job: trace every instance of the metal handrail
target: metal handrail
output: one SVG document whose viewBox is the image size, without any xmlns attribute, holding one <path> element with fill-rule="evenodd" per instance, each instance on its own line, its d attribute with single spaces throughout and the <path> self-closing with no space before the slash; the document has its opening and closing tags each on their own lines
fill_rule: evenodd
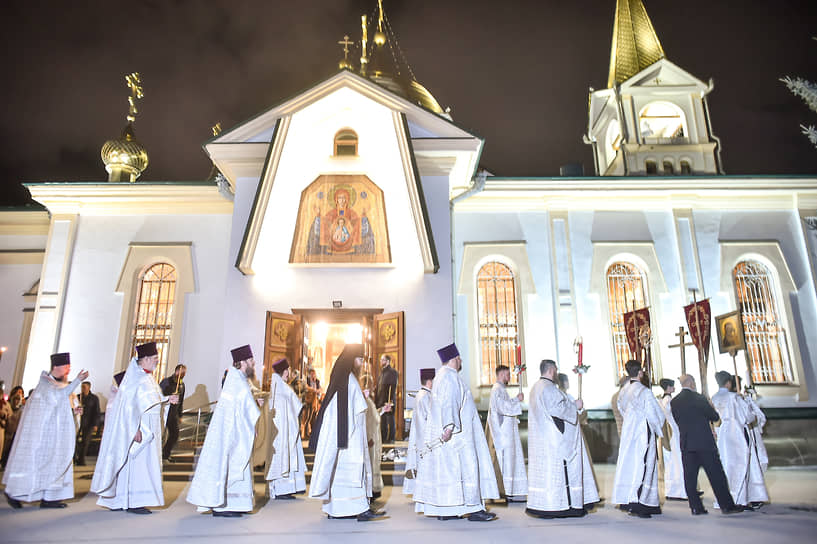
<svg viewBox="0 0 817 544">
<path fill-rule="evenodd" d="M 195 428 L 193 444 L 195 449 L 195 446 L 198 442 L 199 428 L 200 430 L 202 409 L 204 408 L 208 408 L 213 405 L 218 403 L 217 399 L 205 405 L 199 407 L 195 410 L 197 417 Z M 192 414 L 194 410 L 184 410 L 181 415 L 188 414 Z"/>
</svg>

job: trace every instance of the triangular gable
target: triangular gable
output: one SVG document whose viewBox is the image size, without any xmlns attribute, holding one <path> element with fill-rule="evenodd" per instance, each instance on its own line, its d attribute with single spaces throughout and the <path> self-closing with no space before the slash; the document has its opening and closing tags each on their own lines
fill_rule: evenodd
<svg viewBox="0 0 817 544">
<path fill-rule="evenodd" d="M 444 117 L 415 104 L 375 83 L 348 70 L 341 71 L 303 92 L 257 115 L 222 133 L 204 144 L 204 147 L 209 153 L 214 145 L 254 142 L 269 142 L 277 120 L 302 109 L 340 88 L 348 87 L 382 104 L 391 109 L 405 114 L 411 126 L 416 126 L 426 134 L 432 134 L 438 138 L 476 138 L 477 136 L 458 126 Z"/>
<path fill-rule="evenodd" d="M 436 176 L 447 169 L 451 174 L 453 186 L 467 185 L 476 172 L 484 140 L 470 131 L 460 127 L 447 118 L 415 104 L 379 85 L 348 70 L 342 70 L 333 76 L 234 127 L 205 143 L 204 147 L 213 163 L 225 176 L 233 188 L 239 178 L 259 178 L 265 165 L 276 123 L 341 89 L 350 89 L 398 113 L 406 116 L 408 124 L 408 136 L 414 143 L 422 171 Z M 448 159 L 457 167 L 449 166 Z"/>
<path fill-rule="evenodd" d="M 655 89 L 659 87 L 694 87 L 703 90 L 708 88 L 708 85 L 688 72 L 672 62 L 666 59 L 661 59 L 642 70 L 626 81 L 622 83 L 621 87 L 622 91 L 628 90 L 632 91 L 636 88 Z"/>
<path fill-rule="evenodd" d="M 319 98 L 344 88 L 363 94 L 364 99 L 372 100 L 391 109 L 391 119 L 397 140 L 402 171 L 406 186 L 411 215 L 416 231 L 425 273 L 436 273 L 440 267 L 420 177 L 413 149 L 407 114 L 395 108 L 391 99 L 385 103 L 366 80 L 362 80 L 363 86 L 359 85 L 362 78 L 349 73 L 341 73 L 336 81 L 341 81 L 342 85 L 322 86 L 322 93 L 317 93 L 308 100 L 298 101 L 298 108 L 286 107 L 272 115 L 273 110 L 256 118 L 224 135 L 225 140 L 246 138 L 265 130 L 266 123 L 274 120 L 271 142 L 266 144 L 267 152 L 262 173 L 256 189 L 256 193 L 235 266 L 245 275 L 254 275 L 253 263 L 280 163 L 283 157 L 286 139 L 295 113 L 315 103 Z M 462 131 L 446 120 L 440 119 L 447 131 Z M 207 146 L 232 145 L 248 146 L 244 143 L 219 143 L 220 137 Z M 425 121 L 430 124 L 434 120 L 426 117 Z M 437 115 L 422 111 L 422 115 Z M 370 92 L 362 93 L 361 88 Z"/>
</svg>

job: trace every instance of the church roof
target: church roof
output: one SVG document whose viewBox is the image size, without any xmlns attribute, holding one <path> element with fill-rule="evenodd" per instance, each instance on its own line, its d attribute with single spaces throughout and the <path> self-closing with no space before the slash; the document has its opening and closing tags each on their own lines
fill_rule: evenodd
<svg viewBox="0 0 817 544">
<path fill-rule="evenodd" d="M 612 88 L 618 83 L 622 83 L 652 64 L 666 56 L 644 6 L 642 0 L 617 0 L 611 52 L 610 67 L 608 81 L 608 88 Z"/>
</svg>

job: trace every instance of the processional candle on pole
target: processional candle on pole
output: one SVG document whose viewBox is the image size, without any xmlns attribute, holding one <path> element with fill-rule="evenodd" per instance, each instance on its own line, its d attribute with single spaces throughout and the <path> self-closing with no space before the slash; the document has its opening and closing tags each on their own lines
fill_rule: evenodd
<svg viewBox="0 0 817 544">
<path fill-rule="evenodd" d="M 573 345 L 575 354 L 577 352 L 577 365 L 573 368 L 573 372 L 578 375 L 578 399 L 583 399 L 583 375 L 586 374 L 590 367 L 589 365 L 583 365 L 583 340 L 581 336 L 577 336 Z"/>
<path fill-rule="evenodd" d="M 518 344 L 515 349 L 516 363 L 514 366 L 514 371 L 517 375 L 517 380 L 521 393 L 523 388 L 527 386 L 526 373 L 526 365 L 522 361 L 522 347 Z"/>
</svg>

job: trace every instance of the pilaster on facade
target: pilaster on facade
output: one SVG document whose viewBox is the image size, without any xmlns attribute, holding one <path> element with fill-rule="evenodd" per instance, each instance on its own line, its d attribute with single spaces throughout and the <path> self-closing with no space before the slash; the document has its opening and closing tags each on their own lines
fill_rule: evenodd
<svg viewBox="0 0 817 544">
<path fill-rule="evenodd" d="M 568 361 L 573 357 L 572 346 L 576 337 L 580 334 L 574 284 L 570 239 L 569 215 L 567 210 L 549 211 L 550 240 L 551 248 L 551 275 L 553 282 L 553 317 L 556 328 L 556 350 L 560 360 Z"/>
<path fill-rule="evenodd" d="M 51 219 L 42 270 L 26 356 L 25 370 L 23 374 L 23 387 L 27 390 L 36 384 L 38 374 L 46 365 L 49 356 L 57 350 L 65 299 L 79 218 L 78 214 L 54 214 Z"/>
</svg>

